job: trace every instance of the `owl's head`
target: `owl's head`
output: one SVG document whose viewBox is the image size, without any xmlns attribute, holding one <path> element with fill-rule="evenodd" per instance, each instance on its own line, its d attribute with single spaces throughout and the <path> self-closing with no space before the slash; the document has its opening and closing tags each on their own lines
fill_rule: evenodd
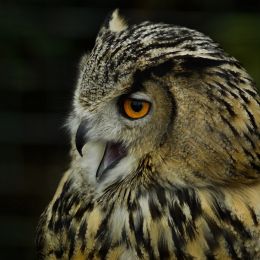
<svg viewBox="0 0 260 260">
<path fill-rule="evenodd" d="M 86 174 L 86 178 L 97 185 L 104 183 L 112 183 L 127 178 L 138 178 L 147 181 L 151 178 L 167 180 L 172 183 L 180 183 L 184 185 L 208 185 L 215 184 L 224 185 L 249 183 L 259 177 L 260 163 L 259 136 L 260 112 L 258 95 L 250 77 L 237 61 L 226 53 L 213 41 L 202 33 L 182 27 L 159 23 L 144 22 L 140 24 L 128 25 L 116 10 L 102 27 L 97 37 L 94 49 L 82 58 L 80 65 L 80 74 L 74 98 L 74 110 L 70 118 L 70 124 L 74 143 L 72 152 L 77 164 Z"/>
</svg>

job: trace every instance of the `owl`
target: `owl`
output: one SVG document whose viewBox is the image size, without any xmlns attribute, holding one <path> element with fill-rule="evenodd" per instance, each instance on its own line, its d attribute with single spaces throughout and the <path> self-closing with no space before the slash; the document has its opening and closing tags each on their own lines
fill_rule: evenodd
<svg viewBox="0 0 260 260">
<path fill-rule="evenodd" d="M 222 259 L 260 259 L 260 99 L 252 79 L 237 60 L 224 52 L 214 41 L 200 32 L 183 27 L 160 23 L 145 22 L 131 25 L 116 10 L 104 23 L 97 37 L 93 50 L 82 57 L 72 110 L 68 122 L 71 135 L 71 165 L 61 180 L 53 199 L 41 216 L 37 231 L 36 243 L 39 259 Z"/>
</svg>

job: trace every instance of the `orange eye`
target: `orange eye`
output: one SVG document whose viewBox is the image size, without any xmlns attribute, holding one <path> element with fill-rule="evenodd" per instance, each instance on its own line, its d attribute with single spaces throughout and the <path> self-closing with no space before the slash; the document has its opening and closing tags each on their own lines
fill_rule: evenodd
<svg viewBox="0 0 260 260">
<path fill-rule="evenodd" d="M 130 98 L 128 98 L 123 101 L 123 110 L 126 116 L 130 118 L 131 119 L 139 119 L 147 115 L 150 109 L 151 104 L 148 102 L 143 100 L 139 100 Z"/>
</svg>

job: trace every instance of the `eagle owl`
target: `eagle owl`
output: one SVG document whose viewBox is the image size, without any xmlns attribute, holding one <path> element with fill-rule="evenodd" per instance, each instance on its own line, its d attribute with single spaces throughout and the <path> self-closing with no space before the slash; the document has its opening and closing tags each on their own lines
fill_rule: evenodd
<svg viewBox="0 0 260 260">
<path fill-rule="evenodd" d="M 73 110 L 68 123 L 71 133 L 71 164 L 61 181 L 52 201 L 41 216 L 36 240 L 39 259 L 248 259 L 260 259 L 260 99 L 251 78 L 237 60 L 224 52 L 213 40 L 201 33 L 187 28 L 160 23 L 145 22 L 133 25 L 127 24 L 116 9 L 103 25 L 98 35 L 93 50 L 82 58 L 78 81 L 74 96 Z"/>
</svg>

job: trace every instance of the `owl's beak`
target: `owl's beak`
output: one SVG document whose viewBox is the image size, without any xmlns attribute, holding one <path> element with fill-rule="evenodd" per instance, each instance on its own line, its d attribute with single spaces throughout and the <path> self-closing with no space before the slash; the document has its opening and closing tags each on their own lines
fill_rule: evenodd
<svg viewBox="0 0 260 260">
<path fill-rule="evenodd" d="M 121 143 L 107 142 L 102 159 L 100 163 L 96 173 L 96 177 L 98 181 L 102 180 L 105 175 L 105 173 L 109 170 L 113 168 L 127 155 L 127 151 L 125 147 Z"/>
<path fill-rule="evenodd" d="M 101 181 L 105 175 L 106 172 L 111 169 L 115 167 L 127 154 L 127 150 L 123 144 L 119 142 L 106 142 L 108 143 L 103 143 L 102 146 L 104 147 L 103 152 L 102 158 L 99 162 L 99 164 L 96 173 L 96 177 L 97 181 Z M 82 121 L 77 130 L 75 140 L 76 148 L 80 155 L 83 156 L 82 150 L 85 144 L 89 141 L 87 137 L 87 135 L 88 129 L 86 120 Z"/>
<path fill-rule="evenodd" d="M 81 156 L 81 157 L 83 156 L 82 151 L 82 150 L 84 146 L 87 142 L 88 141 L 87 138 L 87 124 L 86 120 L 83 120 L 79 126 L 76 134 L 75 142 L 77 150 Z"/>
</svg>

